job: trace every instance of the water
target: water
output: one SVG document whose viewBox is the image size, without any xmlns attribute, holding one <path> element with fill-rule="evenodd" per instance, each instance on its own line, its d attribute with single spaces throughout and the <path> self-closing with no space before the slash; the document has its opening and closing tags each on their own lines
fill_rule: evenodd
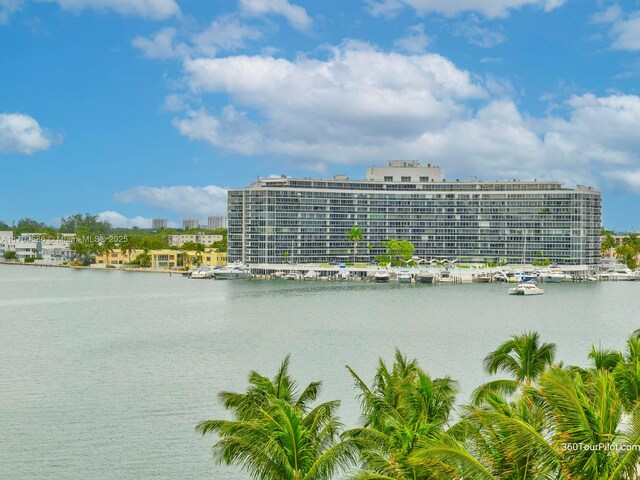
<svg viewBox="0 0 640 480">
<path fill-rule="evenodd" d="M 169 275 L 11 266 L 0 267 L 0 478 L 23 479 L 246 479 L 244 475 L 230 468 L 213 465 L 211 455 L 212 438 L 195 435 L 194 426 L 200 420 L 225 416 L 215 397 L 220 390 L 243 390 L 251 368 L 272 376 L 285 354 L 292 353 L 292 372 L 302 385 L 314 380 L 323 380 L 322 400 L 343 399 L 340 416 L 349 427 L 359 419 L 353 384 L 344 366 L 348 364 L 367 380 L 371 378 L 379 355 L 391 360 L 395 347 L 418 360 L 434 376 L 449 374 L 461 382 L 460 403 L 467 400 L 471 391 L 486 378 L 482 371 L 482 357 L 511 335 L 531 328 L 541 332 L 543 340 L 557 342 L 559 358 L 568 363 L 587 365 L 587 354 L 593 342 L 621 349 L 628 334 L 639 327 L 640 282 L 569 284 L 548 284 L 542 297 L 512 297 L 503 284 L 441 286 L 277 281 L 198 281 Z"/>
</svg>

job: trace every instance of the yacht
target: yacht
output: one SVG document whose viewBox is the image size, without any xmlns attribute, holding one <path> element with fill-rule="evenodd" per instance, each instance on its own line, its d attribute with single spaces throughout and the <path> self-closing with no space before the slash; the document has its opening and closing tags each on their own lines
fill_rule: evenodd
<svg viewBox="0 0 640 480">
<path fill-rule="evenodd" d="M 223 280 L 228 279 L 237 279 L 248 278 L 251 274 L 249 269 L 244 265 L 239 263 L 235 263 L 226 267 L 214 270 L 213 274 L 216 280 L 217 279 Z"/>
<path fill-rule="evenodd" d="M 531 282 L 523 282 L 509 289 L 509 295 L 539 295 L 544 294 L 544 290 L 540 287 L 538 287 L 535 283 Z"/>
<path fill-rule="evenodd" d="M 398 283 L 411 283 L 412 279 L 410 272 L 403 270 L 397 273 L 397 279 Z"/>
<path fill-rule="evenodd" d="M 382 270 L 382 269 L 375 272 L 374 277 L 374 281 L 380 283 L 384 283 L 389 282 L 390 278 L 389 272 L 386 270 Z"/>
<path fill-rule="evenodd" d="M 508 270 L 501 270 L 497 272 L 493 275 L 493 280 L 497 282 L 514 283 L 516 281 L 514 273 Z"/>
<path fill-rule="evenodd" d="M 213 278 L 214 274 L 214 267 L 206 266 L 201 266 L 189 273 L 189 278 L 196 279 L 208 279 Z"/>
<path fill-rule="evenodd" d="M 540 276 L 541 280 L 551 283 L 560 283 L 566 281 L 570 281 L 574 278 L 570 275 L 565 273 L 559 268 L 555 267 L 552 267 L 548 269 L 540 272 Z"/>
<path fill-rule="evenodd" d="M 492 280 L 492 278 L 488 273 L 484 272 L 480 272 L 480 273 L 472 275 L 472 282 L 477 283 L 490 283 Z"/>
<path fill-rule="evenodd" d="M 303 276 L 300 272 L 296 271 L 291 271 L 282 277 L 282 279 L 287 280 L 300 280 L 304 277 Z"/>
<path fill-rule="evenodd" d="M 317 272 L 314 270 L 310 270 L 303 276 L 303 280 L 317 280 L 319 276 L 318 272 Z"/>
<path fill-rule="evenodd" d="M 351 275 L 349 271 L 345 269 L 340 269 L 336 275 L 336 277 L 335 277 L 337 281 L 345 281 L 350 280 Z"/>
<path fill-rule="evenodd" d="M 599 277 L 601 280 L 624 281 L 634 281 L 640 279 L 640 275 L 628 268 L 615 268 L 617 269 L 612 269 L 600 274 Z"/>
<path fill-rule="evenodd" d="M 435 275 L 427 271 L 421 271 L 418 277 L 418 281 L 421 283 L 431 284 L 435 283 L 434 278 L 435 280 Z"/>
</svg>

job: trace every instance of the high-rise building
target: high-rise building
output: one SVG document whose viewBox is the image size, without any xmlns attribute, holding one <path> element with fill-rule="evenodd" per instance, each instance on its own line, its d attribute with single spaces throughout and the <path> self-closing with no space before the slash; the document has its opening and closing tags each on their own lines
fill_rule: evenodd
<svg viewBox="0 0 640 480">
<path fill-rule="evenodd" d="M 199 223 L 198 219 L 183 219 L 183 222 L 182 222 L 184 230 L 197 229 L 199 228 Z"/>
<path fill-rule="evenodd" d="M 152 229 L 157 230 L 166 229 L 167 227 L 167 219 L 163 219 L 157 218 L 156 219 L 152 219 Z"/>
<path fill-rule="evenodd" d="M 393 238 L 409 240 L 415 247 L 414 255 L 427 259 L 515 263 L 545 261 L 568 265 L 597 265 L 600 260 L 601 193 L 590 187 L 568 188 L 558 181 L 444 181 L 439 167 L 411 162 L 393 161 L 386 167 L 371 167 L 365 180 L 350 180 L 345 176 L 336 176 L 330 180 L 279 178 L 260 179 L 246 188 L 230 190 L 228 196 L 228 249 L 230 262 L 239 260 L 252 263 L 317 262 L 348 261 L 355 257 L 357 262 L 367 262 L 387 252 L 383 243 Z M 363 237 L 356 247 L 346 234 L 355 225 L 361 229 Z"/>
<path fill-rule="evenodd" d="M 213 230 L 223 228 L 227 228 L 227 217 L 225 216 L 209 216 L 208 219 L 208 228 L 209 230 Z"/>
</svg>

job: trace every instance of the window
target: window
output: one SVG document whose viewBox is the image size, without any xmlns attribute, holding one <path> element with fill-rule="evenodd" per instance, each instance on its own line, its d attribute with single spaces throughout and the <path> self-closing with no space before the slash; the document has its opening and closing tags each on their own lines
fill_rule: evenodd
<svg viewBox="0 0 640 480">
<path fill-rule="evenodd" d="M 401 182 L 411 182 L 411 177 L 409 176 L 402 176 L 401 178 Z"/>
<path fill-rule="evenodd" d="M 384 176 L 384 181 L 387 182 L 391 182 L 393 181 L 393 177 L 391 176 Z"/>
<path fill-rule="evenodd" d="M 420 182 L 429 182 L 429 177 L 427 176 L 420 176 Z"/>
</svg>

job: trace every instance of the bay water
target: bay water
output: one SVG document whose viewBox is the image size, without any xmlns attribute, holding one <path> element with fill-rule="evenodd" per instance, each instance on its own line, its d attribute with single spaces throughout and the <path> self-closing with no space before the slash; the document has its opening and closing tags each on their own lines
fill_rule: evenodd
<svg viewBox="0 0 640 480">
<path fill-rule="evenodd" d="M 321 400 L 341 399 L 340 418 L 349 427 L 358 424 L 359 408 L 353 383 L 344 365 L 352 366 L 364 379 L 371 380 L 379 357 L 392 361 L 395 348 L 416 359 L 433 376 L 449 375 L 459 381 L 458 404 L 466 403 L 473 389 L 488 378 L 481 367 L 484 356 L 511 335 L 528 330 L 540 331 L 543 341 L 556 342 L 558 358 L 570 364 L 588 365 L 587 355 L 593 343 L 622 349 L 627 336 L 640 326 L 640 282 L 545 284 L 545 296 L 510 297 L 505 284 L 421 285 L 319 282 L 190 280 L 177 275 L 0 265 L 0 479 L 247 479 L 246 475 L 232 468 L 214 465 L 210 456 L 214 438 L 198 436 L 194 431 L 197 421 L 227 416 L 215 397 L 220 390 L 244 391 L 250 369 L 273 376 L 284 356 L 291 353 L 291 372 L 302 386 L 313 380 L 323 380 Z"/>
</svg>

